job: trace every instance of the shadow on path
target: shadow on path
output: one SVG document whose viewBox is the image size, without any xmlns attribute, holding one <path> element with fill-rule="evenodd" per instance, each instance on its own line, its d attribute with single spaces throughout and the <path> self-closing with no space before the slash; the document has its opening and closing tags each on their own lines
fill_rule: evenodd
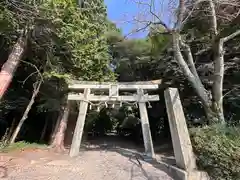
<svg viewBox="0 0 240 180">
<path fill-rule="evenodd" d="M 116 152 L 121 155 L 128 158 L 128 159 L 133 165 L 131 169 L 131 180 L 133 179 L 134 170 L 134 166 L 137 166 L 138 169 L 139 167 L 141 171 L 147 180 L 156 180 L 157 177 L 152 176 L 147 173 L 142 165 L 142 162 L 145 162 L 151 165 L 155 168 L 160 170 L 164 172 L 170 177 L 175 180 L 178 180 L 178 177 L 176 177 L 176 174 L 173 174 L 170 168 L 170 166 L 174 166 L 176 165 L 175 160 L 174 158 L 170 156 L 166 156 L 167 153 L 159 158 L 153 159 L 146 156 L 143 152 L 144 148 L 135 148 L 130 146 L 130 147 L 126 146 L 122 147 L 121 143 L 115 141 L 114 143 L 110 143 L 106 141 L 106 142 L 97 141 L 93 143 L 84 143 L 81 148 L 81 151 L 107 151 Z"/>
</svg>

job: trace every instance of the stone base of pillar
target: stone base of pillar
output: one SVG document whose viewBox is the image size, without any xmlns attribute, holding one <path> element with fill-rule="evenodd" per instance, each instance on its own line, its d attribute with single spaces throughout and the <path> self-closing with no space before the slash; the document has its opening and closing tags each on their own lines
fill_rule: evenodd
<svg viewBox="0 0 240 180">
<path fill-rule="evenodd" d="M 144 153 L 142 156 L 144 159 L 144 161 L 149 162 L 150 162 L 156 159 L 156 158 L 155 154 L 148 153 Z"/>
<path fill-rule="evenodd" d="M 188 172 L 187 175 L 188 173 L 187 180 L 210 180 L 210 179 L 207 173 L 202 171 L 199 171 L 195 170 L 197 171 Z"/>
<path fill-rule="evenodd" d="M 172 179 L 177 180 L 210 180 L 210 178 L 206 172 L 196 170 L 188 171 L 183 170 L 177 167 L 166 163 L 161 161 L 157 160 L 157 162 L 155 162 L 153 166 L 162 170 L 168 174 Z"/>
<path fill-rule="evenodd" d="M 210 180 L 210 178 L 206 172 L 200 171 L 196 171 L 198 170 L 188 172 L 177 168 L 173 168 L 175 169 L 171 169 L 171 171 L 172 175 L 175 180 Z"/>
</svg>

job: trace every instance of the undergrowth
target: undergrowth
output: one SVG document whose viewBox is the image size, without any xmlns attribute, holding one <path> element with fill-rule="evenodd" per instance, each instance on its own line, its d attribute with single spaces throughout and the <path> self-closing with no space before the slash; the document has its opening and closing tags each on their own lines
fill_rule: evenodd
<svg viewBox="0 0 240 180">
<path fill-rule="evenodd" d="M 9 152 L 17 150 L 21 150 L 29 148 L 45 148 L 46 146 L 46 145 L 34 143 L 31 143 L 23 141 L 21 141 L 11 144 L 6 144 L 2 142 L 0 142 L 0 152 Z"/>
<path fill-rule="evenodd" d="M 221 125 L 216 125 L 214 126 L 209 126 L 201 128 L 197 128 L 191 129 L 191 137 L 193 145 L 194 150 L 197 156 L 197 162 L 199 168 L 206 171 L 213 180 L 240 180 L 240 127 L 228 127 Z"/>
</svg>

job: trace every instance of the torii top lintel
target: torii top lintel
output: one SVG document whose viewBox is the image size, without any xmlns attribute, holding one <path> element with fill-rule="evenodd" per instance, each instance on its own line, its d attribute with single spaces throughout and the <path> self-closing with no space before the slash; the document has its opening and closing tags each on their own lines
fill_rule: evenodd
<svg viewBox="0 0 240 180">
<path fill-rule="evenodd" d="M 146 89 L 144 90 L 158 89 L 162 81 L 161 79 L 157 80 L 147 81 L 127 82 L 105 82 L 87 81 L 71 81 L 68 86 L 69 89 L 72 90 L 92 89 L 110 89 L 112 85 L 113 86 L 118 86 L 116 87 L 120 90 L 129 90 Z"/>
</svg>

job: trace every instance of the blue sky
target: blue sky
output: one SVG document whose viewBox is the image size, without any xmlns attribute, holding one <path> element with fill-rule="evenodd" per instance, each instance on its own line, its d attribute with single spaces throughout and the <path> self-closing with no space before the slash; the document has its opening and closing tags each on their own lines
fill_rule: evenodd
<svg viewBox="0 0 240 180">
<path fill-rule="evenodd" d="M 125 35 L 131 32 L 135 29 L 139 28 L 140 26 L 136 24 L 136 21 L 133 21 L 133 17 L 139 15 L 141 11 L 142 13 L 144 9 L 143 7 L 139 7 L 136 3 L 131 0 L 104 0 L 107 7 L 108 18 L 112 21 L 117 24 L 118 27 L 122 29 L 124 35 Z M 164 8 L 168 1 L 169 0 L 161 0 L 163 5 L 163 9 L 162 12 L 164 12 L 164 16 L 163 18 L 164 20 L 168 20 L 168 13 Z M 137 33 L 131 34 L 130 38 L 140 38 L 146 36 L 147 32 L 139 32 L 141 33 Z"/>
<path fill-rule="evenodd" d="M 138 9 L 136 4 L 130 1 L 126 0 L 105 0 L 105 5 L 106 3 L 107 7 L 108 18 L 117 24 L 118 27 L 122 29 L 124 35 L 125 35 L 131 32 L 136 28 L 134 24 L 130 22 L 126 22 L 132 19 L 130 18 L 132 17 L 138 13 L 139 9 Z M 147 34 L 143 32 L 139 32 L 141 33 L 135 33 L 130 36 L 134 38 L 144 37 Z M 126 16 L 127 14 L 127 18 Z"/>
</svg>

